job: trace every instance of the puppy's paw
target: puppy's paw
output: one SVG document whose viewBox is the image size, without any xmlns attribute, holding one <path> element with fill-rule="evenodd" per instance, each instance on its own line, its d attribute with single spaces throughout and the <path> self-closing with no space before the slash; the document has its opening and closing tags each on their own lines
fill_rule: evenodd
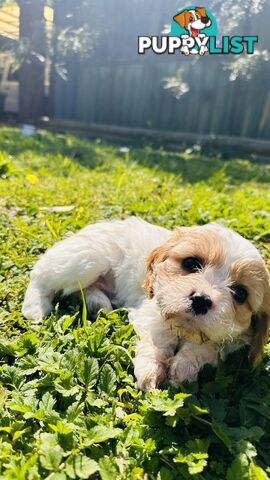
<svg viewBox="0 0 270 480">
<path fill-rule="evenodd" d="M 165 376 L 165 371 L 164 367 L 160 364 L 154 364 L 146 370 L 144 372 L 140 372 L 139 374 L 135 372 L 135 373 L 137 380 L 137 388 L 138 388 L 144 391 L 150 391 L 155 389 L 158 388 L 162 381 L 164 380 Z"/>
<path fill-rule="evenodd" d="M 30 299 L 32 300 L 26 298 L 23 304 L 22 309 L 22 313 L 24 317 L 37 323 L 41 322 L 51 311 L 52 309 L 52 305 L 50 301 L 47 297 L 41 297 L 43 298 L 34 299 Z"/>
<path fill-rule="evenodd" d="M 105 310 L 106 312 L 110 312 L 113 308 L 111 303 L 107 295 L 103 292 L 100 290 L 96 288 L 88 288 L 84 290 L 86 304 L 87 304 L 88 311 L 94 314 L 96 314 L 101 308 Z"/>
<path fill-rule="evenodd" d="M 180 48 L 180 50 L 183 54 L 187 56 L 190 55 L 190 51 L 188 47 L 186 46 L 184 46 Z"/>
<path fill-rule="evenodd" d="M 191 382 L 196 381 L 198 373 L 198 367 L 192 363 L 189 358 L 183 357 L 179 355 L 172 358 L 170 364 L 169 372 L 168 377 L 170 382 L 172 386 L 177 387 L 185 381 Z"/>
<path fill-rule="evenodd" d="M 202 56 L 206 53 L 208 52 L 208 48 L 205 46 L 201 46 L 199 52 L 200 55 Z"/>
</svg>

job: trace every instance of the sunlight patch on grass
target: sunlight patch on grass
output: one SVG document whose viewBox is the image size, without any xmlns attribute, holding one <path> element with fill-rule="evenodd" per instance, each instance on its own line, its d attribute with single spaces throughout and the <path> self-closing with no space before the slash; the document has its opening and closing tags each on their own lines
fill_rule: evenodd
<svg viewBox="0 0 270 480">
<path fill-rule="evenodd" d="M 24 138 L 18 130 L 2 129 L 0 133 L 0 337 L 0 479 L 43 479 L 60 480 L 82 478 L 121 480 L 178 480 L 194 478 L 198 480 L 265 480 L 270 472 L 269 444 L 270 440 L 270 348 L 268 344 L 263 364 L 254 371 L 249 369 L 246 351 L 235 352 L 215 369 L 206 366 L 196 383 L 175 390 L 164 385 L 162 390 L 144 394 L 136 390 L 132 362 L 136 338 L 126 310 L 122 309 L 109 313 L 101 311 L 95 321 L 87 313 L 84 296 L 81 302 L 73 298 L 61 300 L 49 318 L 39 325 L 32 325 L 22 317 L 20 310 L 31 267 L 39 256 L 56 241 L 92 222 L 135 215 L 168 228 L 218 221 L 232 228 L 258 244 L 266 259 L 270 259 L 270 169 L 268 165 L 254 165 L 242 159 L 226 161 L 195 154 L 171 153 L 148 146 L 132 147 L 126 156 L 118 146 L 41 132 L 31 138 Z"/>
</svg>

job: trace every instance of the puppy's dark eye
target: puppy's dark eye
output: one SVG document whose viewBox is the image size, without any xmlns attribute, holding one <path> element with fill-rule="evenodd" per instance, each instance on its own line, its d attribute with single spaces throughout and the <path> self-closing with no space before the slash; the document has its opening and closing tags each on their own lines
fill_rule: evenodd
<svg viewBox="0 0 270 480">
<path fill-rule="evenodd" d="M 196 272 L 202 268 L 202 263 L 201 259 L 194 257 L 188 257 L 182 261 L 182 267 L 187 271 L 190 273 L 192 273 Z"/>
<path fill-rule="evenodd" d="M 191 22 L 193 22 L 193 17 L 190 17 L 189 20 Z"/>
<path fill-rule="evenodd" d="M 231 290 L 233 297 L 237 303 L 242 304 L 245 302 L 248 296 L 248 292 L 247 292 L 246 288 L 241 285 L 235 285 L 231 287 Z"/>
</svg>

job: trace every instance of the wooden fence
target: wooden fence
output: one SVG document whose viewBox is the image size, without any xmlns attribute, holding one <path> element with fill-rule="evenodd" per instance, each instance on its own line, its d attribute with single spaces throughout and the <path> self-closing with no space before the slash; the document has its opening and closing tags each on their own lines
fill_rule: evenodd
<svg viewBox="0 0 270 480">
<path fill-rule="evenodd" d="M 107 14 L 118 26 L 123 25 L 123 31 L 113 31 L 111 36 L 107 36 L 107 44 L 101 41 L 92 57 L 87 60 L 70 59 L 68 82 L 56 77 L 54 89 L 54 117 L 86 122 L 194 133 L 224 135 L 270 139 L 270 62 L 262 62 L 252 80 L 243 80 L 229 81 L 229 72 L 224 69 L 225 56 L 206 56 L 195 60 L 179 54 L 172 56 L 137 55 L 137 34 L 160 34 L 162 27 L 171 17 L 175 2 L 171 0 L 165 3 L 150 0 L 146 2 L 134 1 L 141 9 L 139 18 L 134 8 L 127 16 L 128 9 L 126 0 L 109 1 Z M 164 89 L 164 78 L 174 76 L 179 68 L 183 69 L 183 81 L 188 85 L 189 91 L 178 100 L 172 95 L 171 91 Z M 257 33 L 263 39 L 263 32 L 267 31 L 270 8 L 268 16 L 256 15 L 249 34 Z M 160 11 L 147 29 L 147 21 L 155 3 Z M 76 23 L 81 24 L 85 19 L 86 12 L 77 12 Z M 115 13 L 109 11 L 113 4 L 120 8 Z M 89 18 L 89 26 L 98 19 Z M 130 24 L 130 30 L 126 29 L 127 17 Z M 103 2 L 99 3 L 101 11 Z M 168 16 L 163 15 L 166 9 Z"/>
<path fill-rule="evenodd" d="M 246 156 L 254 162 L 270 163 L 270 140 L 266 140 L 251 138 L 235 137 L 194 133 L 169 131 L 127 127 L 112 125 L 85 123 L 76 121 L 56 119 L 46 119 L 38 122 L 37 127 L 46 129 L 56 133 L 65 133 L 67 132 L 79 135 L 86 138 L 93 139 L 101 138 L 101 139 L 120 143 L 123 145 L 129 144 L 150 142 L 154 145 L 158 145 L 162 144 L 166 149 L 180 151 L 184 150 L 189 146 L 199 145 L 203 150 L 214 152 L 222 152 L 231 156 L 238 156 L 236 155 Z"/>
</svg>

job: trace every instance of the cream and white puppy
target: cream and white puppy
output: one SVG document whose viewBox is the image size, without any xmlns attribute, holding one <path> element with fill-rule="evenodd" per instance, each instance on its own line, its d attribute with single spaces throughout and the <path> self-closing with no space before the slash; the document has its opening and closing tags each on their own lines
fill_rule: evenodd
<svg viewBox="0 0 270 480">
<path fill-rule="evenodd" d="M 87 305 L 90 310 L 102 309 L 111 310 L 112 304 L 128 308 L 130 319 L 139 338 L 134 361 L 135 373 L 139 387 L 146 390 L 157 387 L 167 377 L 175 386 L 186 380 L 193 381 L 205 363 L 216 364 L 219 353 L 236 348 L 246 343 L 251 345 L 250 358 L 253 363 L 260 359 L 268 333 L 270 292 L 268 272 L 258 251 L 250 242 L 234 232 L 217 224 L 210 224 L 198 227 L 182 227 L 173 232 L 146 222 L 138 218 L 132 217 L 123 221 L 105 222 L 88 226 L 72 236 L 56 244 L 45 253 L 34 267 L 23 305 L 22 311 L 26 318 L 39 322 L 52 311 L 54 294 L 61 292 L 65 295 L 84 289 Z"/>
</svg>

